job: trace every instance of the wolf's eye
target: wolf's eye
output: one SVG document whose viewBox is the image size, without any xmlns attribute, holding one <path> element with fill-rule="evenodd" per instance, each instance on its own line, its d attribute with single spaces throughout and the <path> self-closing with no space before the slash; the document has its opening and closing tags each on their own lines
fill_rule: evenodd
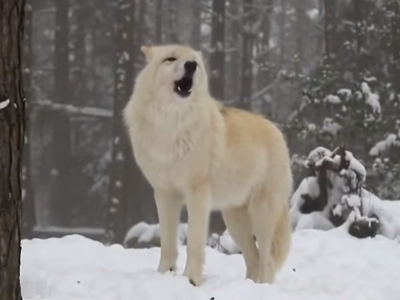
<svg viewBox="0 0 400 300">
<path fill-rule="evenodd" d="M 170 57 L 165 59 L 164 58 L 164 63 L 165 61 L 172 62 L 178 60 L 174 57 Z"/>
</svg>

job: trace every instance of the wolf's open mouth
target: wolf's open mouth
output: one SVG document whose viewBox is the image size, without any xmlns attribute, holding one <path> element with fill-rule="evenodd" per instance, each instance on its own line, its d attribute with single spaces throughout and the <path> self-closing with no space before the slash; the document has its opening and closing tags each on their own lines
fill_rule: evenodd
<svg viewBox="0 0 400 300">
<path fill-rule="evenodd" d="M 189 77 L 183 77 L 183 78 L 177 81 L 175 81 L 174 90 L 179 96 L 183 97 L 187 97 L 191 94 L 192 90 L 193 82 L 193 78 Z"/>
</svg>

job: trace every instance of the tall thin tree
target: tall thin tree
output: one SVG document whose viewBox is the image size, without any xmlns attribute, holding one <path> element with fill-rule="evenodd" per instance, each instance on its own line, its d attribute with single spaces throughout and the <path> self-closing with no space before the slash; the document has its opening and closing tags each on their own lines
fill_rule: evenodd
<svg viewBox="0 0 400 300">
<path fill-rule="evenodd" d="M 163 0 L 157 0 L 156 9 L 156 20 L 155 37 L 155 41 L 157 44 L 161 44 L 163 41 L 163 29 L 162 31 L 163 23 Z"/>
<path fill-rule="evenodd" d="M 243 1 L 243 19 L 242 38 L 242 59 L 241 82 L 240 103 L 240 107 L 245 108 L 243 109 L 251 110 L 252 82 L 253 79 L 252 68 L 254 38 L 256 33 L 254 25 L 256 21 L 257 17 L 257 12 L 254 5 L 254 0 L 250 0 L 246 1 Z"/>
<path fill-rule="evenodd" d="M 23 23 L 25 0 L 1 0 L 0 5 L 0 122 L 0 249 L 0 291 L 1 299 L 8 300 L 21 300 L 20 276 L 21 230 L 21 181 L 22 161 L 25 127 L 25 99 L 22 82 L 22 66 L 21 59 L 24 21 Z"/>
<path fill-rule="evenodd" d="M 132 89 L 133 77 L 133 48 L 132 50 L 134 21 L 132 17 L 134 10 L 134 2 L 130 0 L 118 0 L 116 7 L 116 44 L 115 77 L 114 93 L 115 93 L 114 106 L 113 133 L 114 137 L 112 155 L 112 171 L 111 173 L 109 203 L 107 213 L 107 222 L 106 239 L 108 243 L 122 242 L 125 233 L 126 225 L 126 206 L 127 188 L 126 184 L 127 178 L 127 160 L 131 155 L 127 153 L 130 149 L 127 138 L 124 124 L 122 118 L 122 112 L 129 98 Z"/>
<path fill-rule="evenodd" d="M 210 61 L 210 91 L 213 96 L 220 100 L 224 100 L 225 96 L 224 88 L 225 84 L 225 0 L 213 0 L 212 5 L 212 23 L 211 46 L 212 51 Z"/>
<path fill-rule="evenodd" d="M 202 1 L 200 0 L 192 0 L 192 13 L 193 17 L 191 35 L 191 45 L 195 48 L 200 49 L 201 45 L 201 30 L 202 20 L 201 16 L 202 10 Z"/>
<path fill-rule="evenodd" d="M 36 223 L 34 199 L 34 193 L 30 175 L 31 168 L 30 159 L 30 136 L 29 125 L 30 121 L 29 108 L 29 104 L 33 95 L 31 82 L 32 74 L 31 70 L 32 58 L 32 31 L 33 9 L 33 3 L 27 3 L 25 10 L 25 17 L 24 38 L 23 57 L 24 65 L 23 69 L 24 79 L 24 88 L 26 97 L 28 101 L 26 104 L 26 123 L 24 151 L 22 174 L 22 185 L 23 191 L 22 195 L 23 205 L 22 235 L 27 238 L 32 237 L 33 228 Z"/>
</svg>

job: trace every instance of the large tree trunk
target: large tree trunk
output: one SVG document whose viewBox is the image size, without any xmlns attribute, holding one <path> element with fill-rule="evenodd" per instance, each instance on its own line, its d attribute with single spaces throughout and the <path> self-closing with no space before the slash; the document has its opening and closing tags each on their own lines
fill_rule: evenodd
<svg viewBox="0 0 400 300">
<path fill-rule="evenodd" d="M 213 0 L 212 5 L 212 30 L 211 45 L 212 51 L 210 61 L 210 89 L 211 95 L 215 97 L 220 100 L 224 100 L 225 98 L 224 88 L 225 84 L 225 0 Z"/>
<path fill-rule="evenodd" d="M 25 0 L 1 0 L 0 5 L 0 121 L 0 247 L 0 294 L 2 300 L 18 300 L 22 299 L 19 279 L 20 275 L 20 249 L 21 234 L 20 230 L 21 216 L 21 171 L 25 124 L 25 102 L 22 84 L 21 47 L 23 36 L 23 19 Z"/>
<path fill-rule="evenodd" d="M 131 155 L 129 149 L 128 140 L 122 118 L 122 112 L 131 94 L 133 79 L 133 70 L 132 66 L 133 56 L 133 32 L 134 24 L 132 16 L 134 11 L 134 2 L 130 0 L 118 0 L 117 7 L 116 18 L 117 22 L 116 27 L 116 44 L 115 79 L 114 94 L 115 92 L 113 130 L 114 134 L 112 157 L 112 173 L 111 173 L 109 202 L 107 214 L 107 221 L 106 240 L 110 243 L 122 243 L 126 229 L 126 204 L 128 185 L 127 187 L 128 176 L 126 176 L 127 170 L 127 162 Z"/>
</svg>

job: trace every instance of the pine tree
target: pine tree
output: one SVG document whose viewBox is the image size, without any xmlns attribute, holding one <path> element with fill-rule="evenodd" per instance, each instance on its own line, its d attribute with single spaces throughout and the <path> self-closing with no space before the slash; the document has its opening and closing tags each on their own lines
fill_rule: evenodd
<svg viewBox="0 0 400 300">
<path fill-rule="evenodd" d="M 347 3 L 341 11 L 327 12 L 325 16 L 325 34 L 326 52 L 320 63 L 320 67 L 309 77 L 305 79 L 305 92 L 302 103 L 293 114 L 286 128 L 291 144 L 295 146 L 298 154 L 307 154 L 313 147 L 322 146 L 333 149 L 342 144 L 351 151 L 364 163 L 368 170 L 367 187 L 381 197 L 396 199 L 400 196 L 400 186 L 393 183 L 399 179 L 398 165 L 399 125 L 397 118 L 399 112 L 399 90 L 397 65 L 398 50 L 395 46 L 399 39 L 398 28 L 397 1 L 389 2 L 382 6 L 374 1 L 356 1 Z M 383 140 L 390 144 L 383 152 L 376 153 L 370 149 Z M 338 8 L 328 1 L 326 9 L 332 10 Z"/>
</svg>

